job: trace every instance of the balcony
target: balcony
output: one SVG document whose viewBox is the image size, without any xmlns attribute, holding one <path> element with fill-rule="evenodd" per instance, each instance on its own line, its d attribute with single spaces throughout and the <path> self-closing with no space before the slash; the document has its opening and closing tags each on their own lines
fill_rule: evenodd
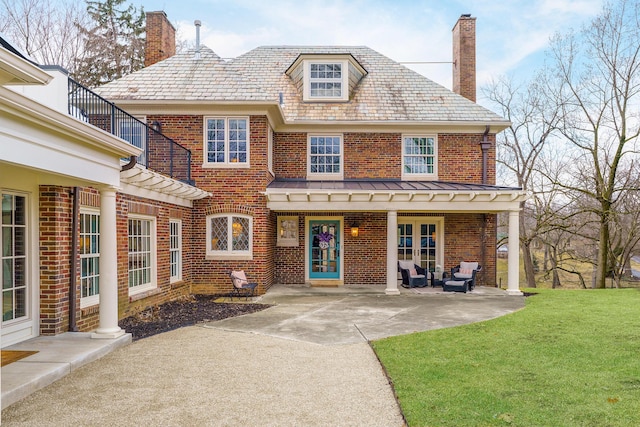
<svg viewBox="0 0 640 427">
<path fill-rule="evenodd" d="M 196 185 L 191 178 L 191 151 L 121 109 L 75 81 L 69 77 L 68 82 L 68 113 L 79 120 L 89 123 L 126 141 L 133 145 L 142 149 L 143 153 L 137 159 L 137 163 L 143 165 L 149 169 L 190 185 Z"/>
</svg>

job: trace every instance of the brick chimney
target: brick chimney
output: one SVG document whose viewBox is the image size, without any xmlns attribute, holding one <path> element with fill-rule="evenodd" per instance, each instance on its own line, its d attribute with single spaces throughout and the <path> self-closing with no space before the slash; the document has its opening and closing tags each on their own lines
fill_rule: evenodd
<svg viewBox="0 0 640 427">
<path fill-rule="evenodd" d="M 476 103 L 476 18 L 468 14 L 462 14 L 456 23 L 452 31 L 453 41 L 453 91 Z"/>
<path fill-rule="evenodd" d="M 146 32 L 145 59 L 144 63 L 145 67 L 149 66 L 175 55 L 176 48 L 175 37 L 175 29 L 168 19 L 165 11 L 155 11 L 153 12 L 146 12 Z"/>
</svg>

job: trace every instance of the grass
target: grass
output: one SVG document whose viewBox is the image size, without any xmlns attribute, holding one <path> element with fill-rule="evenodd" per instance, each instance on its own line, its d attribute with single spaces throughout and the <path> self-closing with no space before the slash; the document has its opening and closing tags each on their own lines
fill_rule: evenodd
<svg viewBox="0 0 640 427">
<path fill-rule="evenodd" d="M 457 327 L 390 338 L 374 342 L 373 346 L 391 379 L 409 426 L 640 426 L 640 292 L 635 289 L 609 290 L 560 290 L 538 289 L 539 294 L 526 299 L 526 309 L 494 320 Z"/>
</svg>

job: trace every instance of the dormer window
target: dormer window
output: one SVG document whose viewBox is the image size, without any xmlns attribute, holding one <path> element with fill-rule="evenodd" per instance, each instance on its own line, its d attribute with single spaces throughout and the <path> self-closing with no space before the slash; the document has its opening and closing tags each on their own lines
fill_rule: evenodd
<svg viewBox="0 0 640 427">
<path fill-rule="evenodd" d="M 341 99 L 343 90 L 343 63 L 317 63 L 311 62 L 309 65 L 309 92 L 310 98 L 317 99 Z"/>
<path fill-rule="evenodd" d="M 319 53 L 313 54 L 307 53 L 299 56 L 286 72 L 300 91 L 305 102 L 348 102 L 355 88 L 367 72 L 352 55 L 345 53 L 334 54 L 330 53 Z"/>
</svg>

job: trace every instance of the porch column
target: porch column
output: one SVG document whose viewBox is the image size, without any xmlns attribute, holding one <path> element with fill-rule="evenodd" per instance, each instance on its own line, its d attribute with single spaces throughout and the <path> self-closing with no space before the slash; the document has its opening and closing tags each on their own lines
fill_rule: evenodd
<svg viewBox="0 0 640 427">
<path fill-rule="evenodd" d="M 397 211 L 388 211 L 387 216 L 387 286 L 385 292 L 388 295 L 399 295 L 400 293 L 398 289 L 397 278 L 397 273 L 398 269 L 397 264 L 397 254 L 398 250 L 396 241 L 397 235 Z"/>
<path fill-rule="evenodd" d="M 99 295 L 99 328 L 92 334 L 92 338 L 103 338 L 112 339 L 121 336 L 125 333 L 118 325 L 118 290 L 117 271 L 118 267 L 117 258 L 116 196 L 116 188 L 108 187 L 100 190 L 100 241 L 99 245 L 100 253 L 99 266 L 100 272 Z"/>
<path fill-rule="evenodd" d="M 519 289 L 519 261 L 520 257 L 519 238 L 519 211 L 515 210 L 516 211 L 509 211 L 509 219 L 508 250 L 508 262 L 507 293 L 511 295 L 522 295 L 522 293 Z"/>
</svg>

